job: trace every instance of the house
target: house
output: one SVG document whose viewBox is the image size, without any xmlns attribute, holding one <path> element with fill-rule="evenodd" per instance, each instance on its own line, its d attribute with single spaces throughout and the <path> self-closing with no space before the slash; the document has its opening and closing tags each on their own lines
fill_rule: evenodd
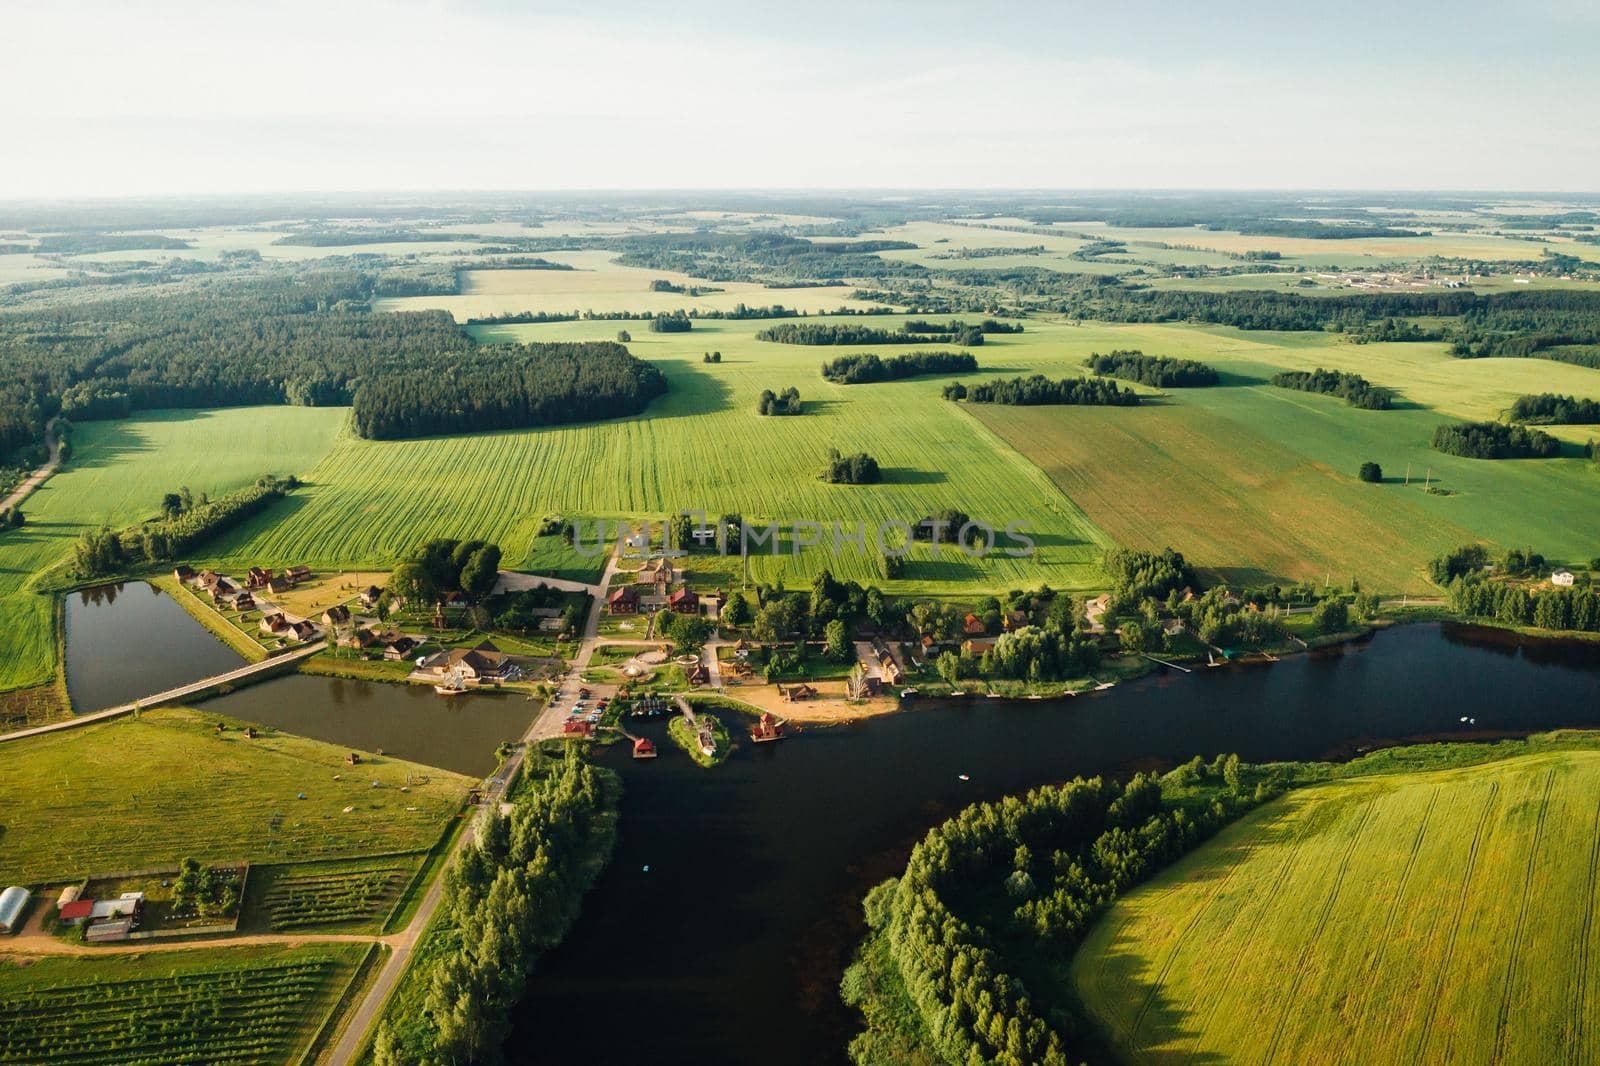
<svg viewBox="0 0 1600 1066">
<path fill-rule="evenodd" d="M 257 589 L 266 587 L 274 575 L 273 569 L 256 566 L 251 566 L 247 572 L 246 587 L 250 589 Z"/>
<path fill-rule="evenodd" d="M 983 620 L 973 613 L 968 612 L 963 619 L 963 631 L 969 635 L 982 635 L 987 632 L 987 628 Z"/>
<path fill-rule="evenodd" d="M 885 684 L 893 685 L 898 683 L 902 675 L 901 668 L 894 658 L 887 650 L 879 649 L 878 654 L 878 664 L 881 675 Z"/>
<path fill-rule="evenodd" d="M 667 606 L 671 611 L 681 614 L 699 614 L 699 599 L 697 594 L 686 587 L 679 587 L 668 597 Z"/>
<path fill-rule="evenodd" d="M 1026 613 L 1020 610 L 1012 610 L 1005 613 L 1002 618 L 1003 628 L 1008 631 L 1025 627 L 1029 624 L 1029 619 Z"/>
<path fill-rule="evenodd" d="M 1091 620 L 1104 612 L 1109 606 L 1111 599 L 1110 594 L 1102 594 L 1085 602 L 1085 613 Z"/>
<path fill-rule="evenodd" d="M 705 664 L 702 661 L 687 671 L 687 680 L 691 685 L 698 686 L 708 683 L 709 679 L 709 673 Z"/>
<path fill-rule="evenodd" d="M 221 604 L 232 599 L 239 591 L 238 587 L 230 580 L 224 577 L 218 577 L 210 587 L 211 595 L 214 604 Z"/>
<path fill-rule="evenodd" d="M 790 687 L 784 694 L 785 698 L 792 702 L 797 702 L 812 699 L 818 695 L 818 690 L 806 683 L 800 683 Z"/>
<path fill-rule="evenodd" d="M 1186 626 L 1183 620 L 1174 618 L 1166 620 L 1162 625 L 1163 633 L 1168 637 L 1175 637 L 1182 634 L 1186 631 Z"/>
<path fill-rule="evenodd" d="M 221 576 L 212 570 L 206 569 L 199 572 L 199 582 L 202 588 L 209 590 L 214 587 L 217 582 L 221 580 Z"/>
<path fill-rule="evenodd" d="M 631 585 L 625 585 L 612 590 L 608 596 L 607 602 L 609 611 L 614 614 L 633 614 L 637 612 L 639 600 L 638 591 Z"/>
<path fill-rule="evenodd" d="M 374 609 L 377 605 L 382 595 L 383 590 L 379 587 L 375 585 L 369 586 L 360 593 L 360 601 L 363 606 L 368 609 Z"/>
<path fill-rule="evenodd" d="M 349 607 L 341 604 L 330 607 L 322 613 L 321 619 L 324 624 L 330 627 L 349 623 L 351 619 L 351 613 Z"/>
<path fill-rule="evenodd" d="M 418 642 L 409 636 L 400 636 L 385 642 L 384 659 L 390 661 L 397 661 L 408 659 L 413 651 L 419 646 Z"/>
<path fill-rule="evenodd" d="M 314 624 L 306 620 L 289 623 L 289 630 L 296 639 L 304 642 L 312 640 L 319 636 L 320 632 Z"/>
<path fill-rule="evenodd" d="M 296 584 L 308 580 L 311 576 L 312 572 L 310 567 L 306 565 L 297 565 L 287 569 L 285 574 L 292 583 Z"/>
<path fill-rule="evenodd" d="M 13 933 L 21 923 L 31 895 L 26 888 L 13 885 L 0 892 L 0 932 Z"/>
<path fill-rule="evenodd" d="M 490 641 L 484 641 L 472 649 L 449 649 L 432 656 L 419 668 L 424 672 L 441 678 L 453 675 L 459 676 L 468 684 L 495 683 L 515 673 L 515 667 L 509 656 L 498 650 Z"/>
<path fill-rule="evenodd" d="M 924 656 L 931 657 L 942 642 L 932 635 L 923 635 L 918 642 Z"/>
<path fill-rule="evenodd" d="M 270 612 L 263 615 L 259 623 L 259 629 L 264 633 L 271 635 L 277 635 L 285 633 L 289 630 L 290 624 L 284 614 L 280 612 Z"/>
<path fill-rule="evenodd" d="M 592 737 L 594 730 L 593 724 L 583 719 L 569 719 L 563 723 L 563 735 L 568 737 L 583 738 Z"/>
<path fill-rule="evenodd" d="M 378 637 L 370 630 L 352 629 L 339 636 L 336 645 L 342 648 L 365 649 L 370 647 L 377 643 Z"/>
<path fill-rule="evenodd" d="M 993 649 L 996 641 L 987 639 L 970 639 L 962 645 L 963 651 L 975 656 L 979 656 Z"/>
<path fill-rule="evenodd" d="M 882 681 L 877 671 L 864 660 L 858 660 L 847 681 L 847 695 L 852 699 L 860 699 L 878 696 L 881 690 Z"/>
<path fill-rule="evenodd" d="M 233 606 L 237 611 L 244 612 L 256 609 L 256 602 L 252 594 L 247 591 L 242 591 L 234 598 Z"/>
<path fill-rule="evenodd" d="M 669 559 L 661 558 L 645 563 L 635 575 L 635 584 L 651 584 L 659 590 L 664 590 L 679 580 L 680 576 Z"/>
<path fill-rule="evenodd" d="M 633 746 L 633 759 L 647 759 L 657 757 L 657 752 L 652 741 L 647 738 L 641 737 L 635 739 Z"/>
<path fill-rule="evenodd" d="M 190 567 L 186 565 L 180 565 L 174 568 L 173 575 L 174 579 L 181 584 L 191 582 L 196 576 L 196 572 Z"/>
<path fill-rule="evenodd" d="M 444 608 L 457 609 L 463 609 L 469 606 L 469 600 L 466 594 L 460 591 L 452 591 L 442 594 L 441 603 Z"/>
<path fill-rule="evenodd" d="M 1230 591 L 1225 591 L 1222 597 L 1222 602 L 1224 606 L 1231 607 L 1239 607 L 1242 602 L 1240 598 Z"/>
<path fill-rule="evenodd" d="M 750 734 L 752 741 L 759 743 L 783 739 L 785 735 L 785 723 L 775 717 L 769 712 L 763 712 L 757 724 L 751 728 Z"/>
<path fill-rule="evenodd" d="M 281 575 L 273 577 L 269 581 L 267 587 L 270 593 L 277 594 L 284 594 L 290 591 L 294 588 L 294 582 L 286 576 Z"/>
<path fill-rule="evenodd" d="M 1559 568 L 1553 571 L 1550 580 L 1553 585 L 1567 587 L 1573 586 L 1575 581 L 1575 576 L 1572 570 L 1564 568 Z"/>
</svg>

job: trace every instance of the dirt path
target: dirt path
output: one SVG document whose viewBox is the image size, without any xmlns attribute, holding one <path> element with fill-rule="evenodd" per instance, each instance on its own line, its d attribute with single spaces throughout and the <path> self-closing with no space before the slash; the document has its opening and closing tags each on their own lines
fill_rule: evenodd
<svg viewBox="0 0 1600 1066">
<path fill-rule="evenodd" d="M 0 511 L 4 511 L 18 505 L 59 468 L 61 441 L 55 434 L 56 419 L 52 418 L 46 425 L 46 439 L 49 452 L 47 462 L 38 468 L 31 474 L 0 502 Z"/>
<path fill-rule="evenodd" d="M 61 939 L 43 932 L 30 932 L 10 938 L 0 947 L 0 956 L 19 955 L 32 957 L 53 956 L 99 956 L 249 946 L 300 946 L 321 943 L 381 943 L 395 948 L 403 934 L 385 936 L 358 934 L 259 934 L 198 936 L 184 939 L 137 941 L 103 944 L 90 944 Z"/>
</svg>

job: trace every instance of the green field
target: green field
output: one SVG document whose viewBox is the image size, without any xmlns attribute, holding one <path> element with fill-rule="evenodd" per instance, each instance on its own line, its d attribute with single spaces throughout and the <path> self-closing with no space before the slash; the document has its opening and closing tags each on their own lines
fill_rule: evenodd
<svg viewBox="0 0 1600 1066">
<path fill-rule="evenodd" d="M 1301 790 L 1254 812 L 1114 906 L 1100 918 L 1072 962 L 1072 980 L 1084 1007 L 1123 1059 L 1132 1062 L 1511 1062 L 1589 1061 L 1600 1049 L 1593 921 L 1600 856 L 1594 797 L 1600 786 L 1600 753 L 1578 751 L 1531 755 L 1467 769 L 1352 779 Z"/>
<path fill-rule="evenodd" d="M 342 409 L 281 407 L 203 411 L 151 412 L 129 420 L 82 423 L 72 433 L 73 458 L 23 503 L 27 524 L 0 537 L 0 617 L 4 618 L 5 637 L 0 642 L 0 690 L 48 683 L 56 672 L 50 597 L 36 593 L 42 572 L 72 554 L 74 543 L 83 530 L 106 525 L 119 528 L 156 512 L 163 494 L 186 484 L 195 493 L 222 494 L 247 484 L 263 473 L 305 472 L 328 450 L 346 414 Z"/>
<path fill-rule="evenodd" d="M 224 951 L 157 952 L 102 958 L 54 957 L 0 966 L 0 1063 L 76 1063 L 85 1066 L 142 1066 L 225 1063 L 273 1065 L 297 1061 L 308 1052 L 370 952 L 372 945 L 326 944 L 299 948 L 242 947 Z"/>
<path fill-rule="evenodd" d="M 217 716 L 184 709 L 167 709 L 0 744 L 0 780 L 5 781 L 5 809 L 0 814 L 0 881 L 25 884 L 61 882 L 89 875 L 178 865 L 180 860 L 269 862 L 427 851 L 459 808 L 471 781 L 462 776 L 382 756 L 366 756 L 358 769 L 344 764 L 344 748 L 271 731 L 247 741 L 237 727 L 216 734 Z"/>
<path fill-rule="evenodd" d="M 253 867 L 251 871 L 242 925 L 248 928 L 284 932 L 299 930 L 314 932 L 378 932 L 421 866 L 422 855 L 412 854 L 374 858 Z"/>
</svg>

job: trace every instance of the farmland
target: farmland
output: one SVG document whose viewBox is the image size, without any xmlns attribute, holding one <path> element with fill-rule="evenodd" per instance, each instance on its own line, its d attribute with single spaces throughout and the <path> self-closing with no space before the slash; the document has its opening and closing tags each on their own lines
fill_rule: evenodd
<svg viewBox="0 0 1600 1066">
<path fill-rule="evenodd" d="M 1600 753 L 1577 751 L 1530 755 L 1473 768 L 1348 780 L 1300 790 L 1247 816 L 1102 915 L 1072 963 L 1072 979 L 1089 1015 L 1128 1062 L 1164 1062 L 1176 1057 L 1237 1061 L 1518 1062 L 1584 1061 L 1597 1051 L 1592 915 L 1596 890 L 1594 790 L 1600 785 Z"/>
<path fill-rule="evenodd" d="M 200 950 L 102 958 L 49 958 L 0 967 L 0 1063 L 74 1062 L 87 1066 L 232 1063 L 269 1064 L 296 1061 L 317 1038 L 327 1018 L 373 948 L 369 945 L 328 944 L 298 948 L 238 948 L 224 952 Z"/>
<path fill-rule="evenodd" d="M 345 766 L 343 748 L 269 731 L 247 741 L 237 727 L 216 733 L 217 716 L 171 708 L 0 745 L 0 778 L 6 782 L 7 804 L 0 841 L 0 866 L 9 880 L 27 883 L 71 880 L 92 873 L 178 865 L 180 859 L 263 862 L 424 851 L 433 846 L 460 804 L 470 782 L 461 776 L 381 756 L 366 758 L 358 771 Z"/>
<path fill-rule="evenodd" d="M 316 932 L 343 931 L 377 931 L 421 865 L 418 854 L 363 859 L 257 867 L 251 873 L 245 921 L 278 932 L 301 930 Z"/>
</svg>

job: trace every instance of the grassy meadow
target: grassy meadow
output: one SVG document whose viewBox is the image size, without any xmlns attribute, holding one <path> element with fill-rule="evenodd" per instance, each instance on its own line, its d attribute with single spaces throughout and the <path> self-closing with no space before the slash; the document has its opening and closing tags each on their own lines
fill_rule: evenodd
<svg viewBox="0 0 1600 1066">
<path fill-rule="evenodd" d="M 1121 1058 L 1129 1062 L 1449 1062 L 1454 1063 L 1587 1061 L 1600 1052 L 1593 922 L 1600 854 L 1593 796 L 1600 785 L 1600 753 L 1577 751 L 1530 755 L 1467 769 L 1352 779 L 1301 790 L 1252 813 L 1121 901 L 1100 918 L 1071 963 L 1071 978 L 1083 1006 Z"/>
<path fill-rule="evenodd" d="M 342 409 L 271 407 L 199 411 L 149 412 L 134 419 L 81 423 L 72 432 L 72 458 L 23 503 L 27 525 L 0 535 L 0 618 L 4 619 L 5 638 L 0 641 L 0 691 L 48 683 L 56 672 L 51 599 L 39 593 L 41 574 L 70 555 L 81 532 L 104 525 L 118 528 L 158 512 L 161 496 L 186 484 L 193 492 L 217 495 L 242 487 L 263 473 L 304 473 L 328 450 L 347 414 Z"/>
<path fill-rule="evenodd" d="M 0 745 L 0 780 L 4 780 L 6 801 L 0 824 L 0 881 L 33 884 L 74 880 L 89 874 L 177 865 L 180 860 L 268 862 L 426 851 L 433 846 L 473 782 L 459 775 L 387 757 L 366 756 L 358 769 L 344 764 L 345 748 L 269 730 L 248 741 L 234 722 L 224 734 L 214 731 L 220 716 L 186 709 L 163 709 Z"/>
</svg>

